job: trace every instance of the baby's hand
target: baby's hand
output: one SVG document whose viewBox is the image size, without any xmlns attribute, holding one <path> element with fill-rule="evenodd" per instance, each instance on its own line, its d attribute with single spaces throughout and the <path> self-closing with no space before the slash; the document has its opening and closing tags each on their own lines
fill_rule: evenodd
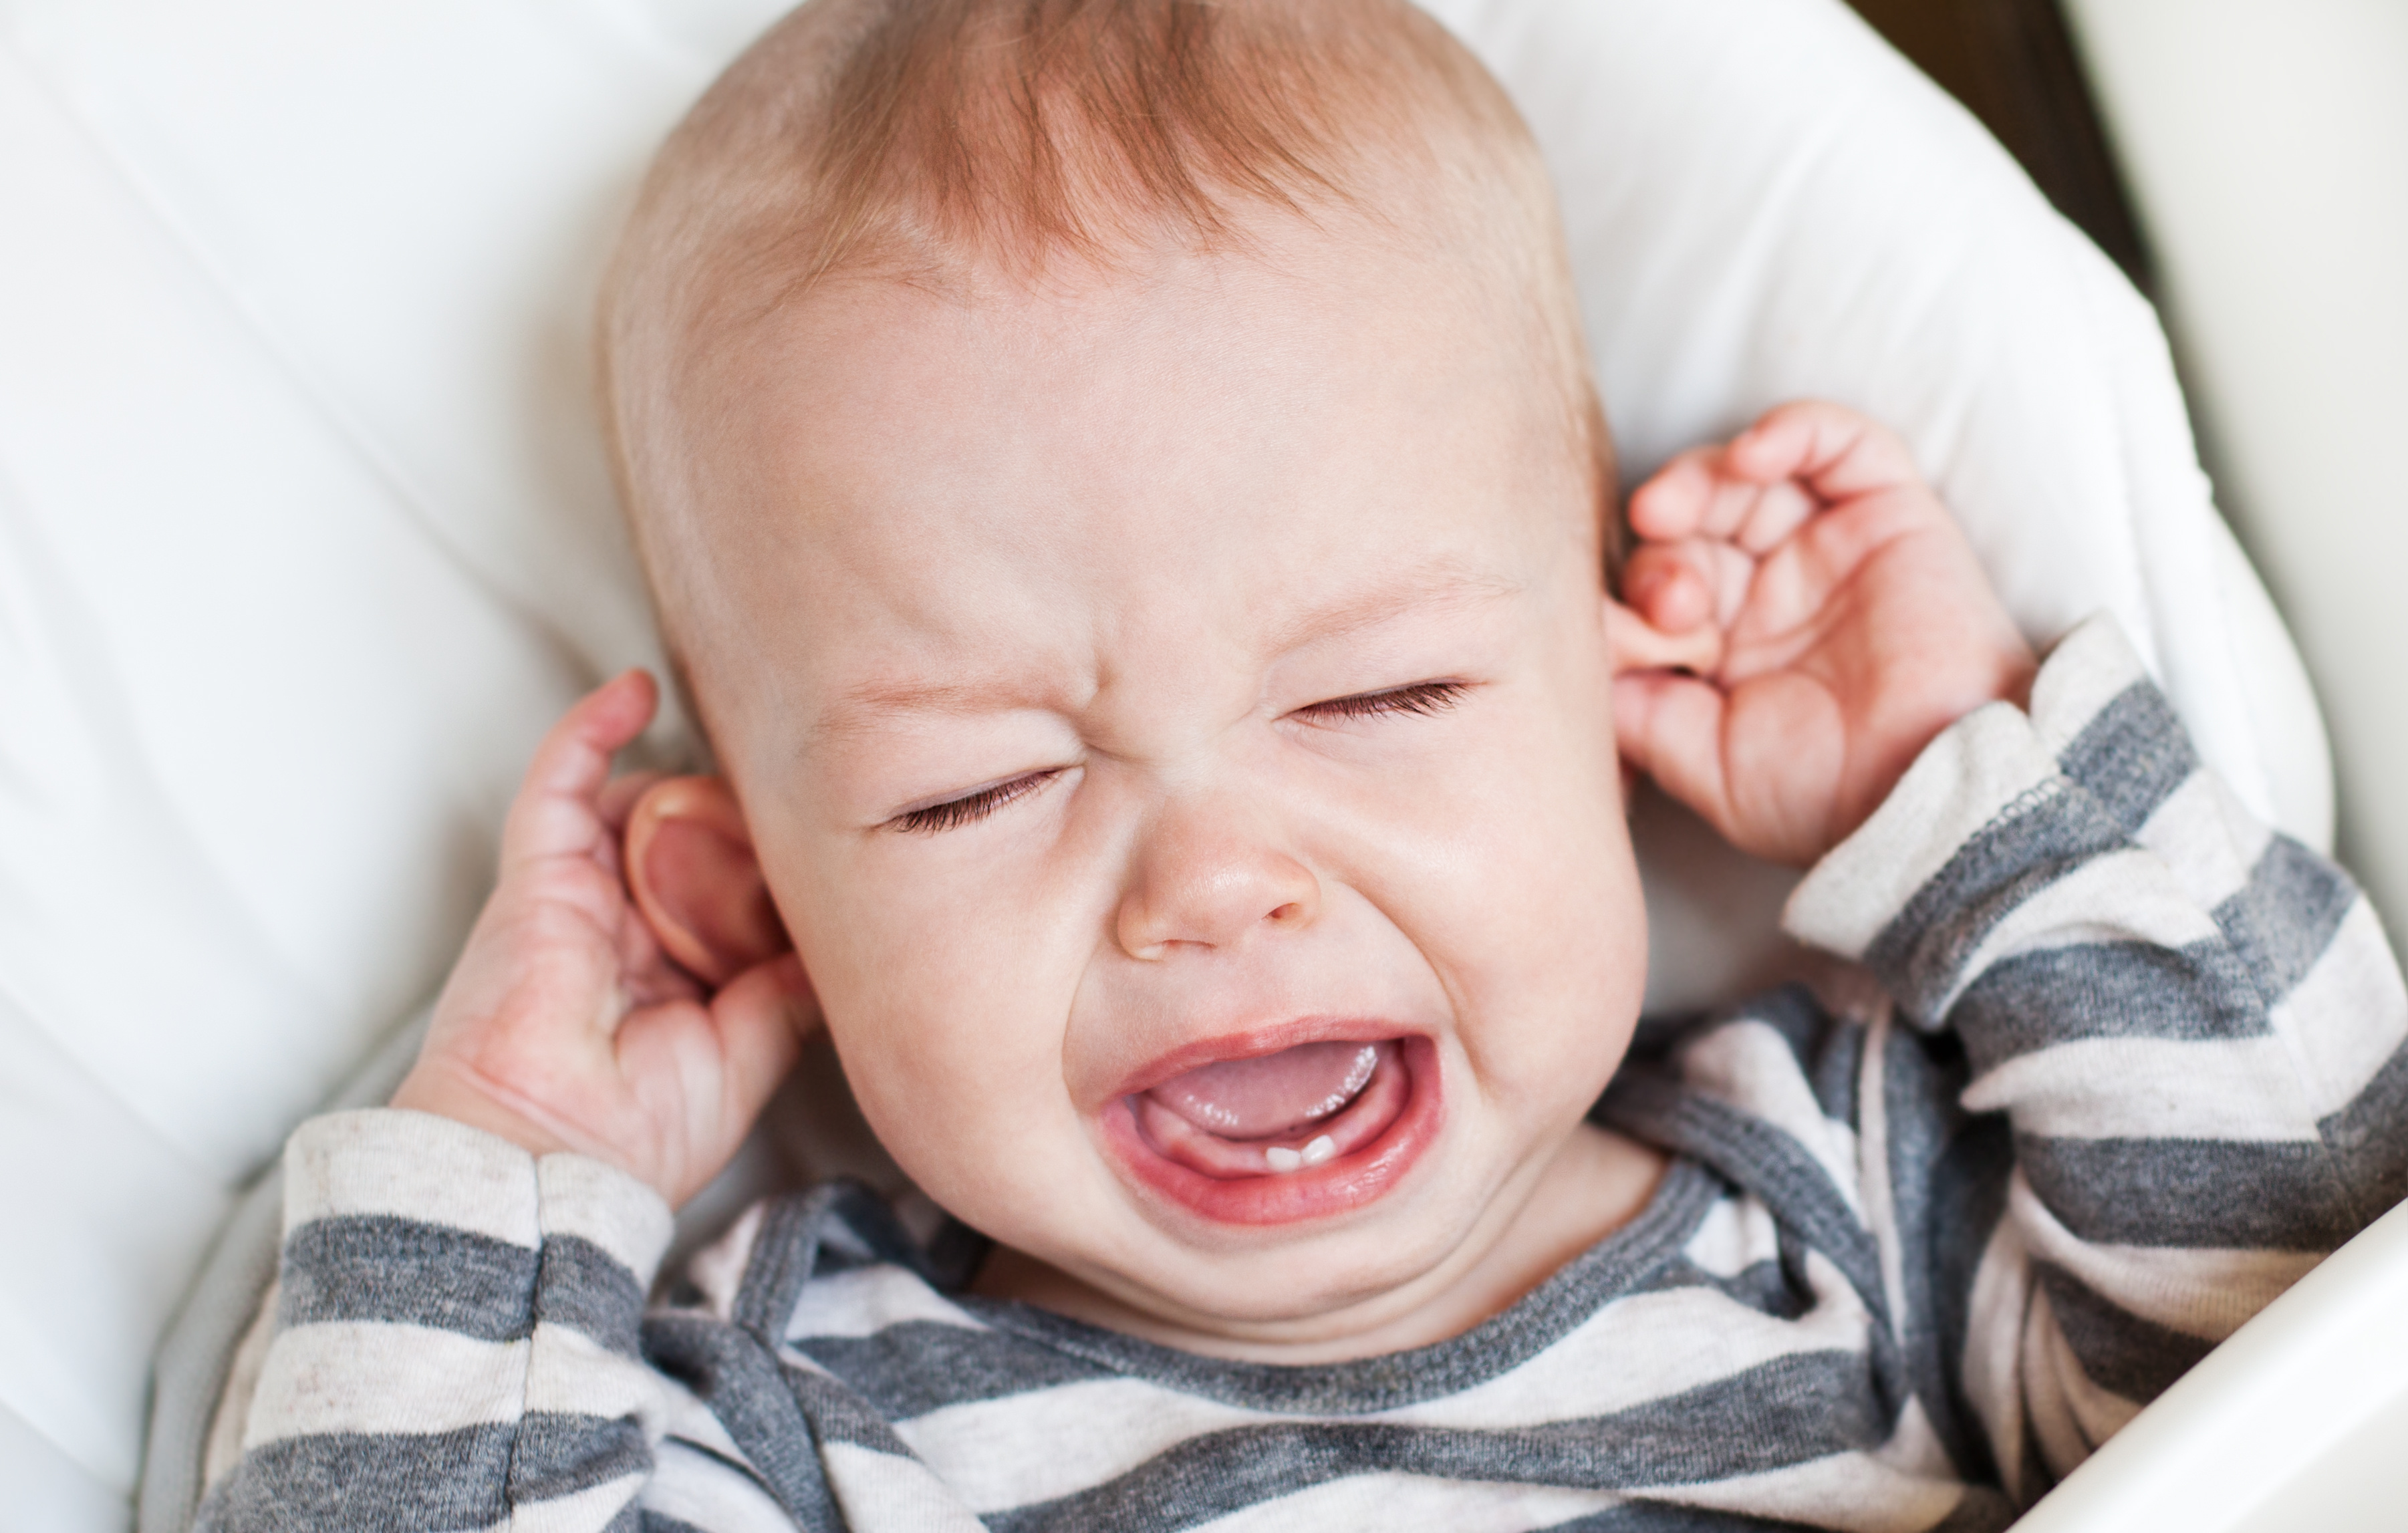
<svg viewBox="0 0 2408 1533">
<path fill-rule="evenodd" d="M 537 1153 L 570 1150 L 611 1163 L 656 1188 L 674 1207 L 696 1192 L 731 1158 L 771 1093 L 792 1066 L 817 1012 L 800 966 L 790 951 L 733 977 L 713 994 L 669 960 L 629 896 L 620 860 L 627 818 L 649 779 L 609 780 L 612 754 L 642 732 L 657 702 L 653 682 L 642 672 L 627 672 L 585 697 L 547 735 L 505 823 L 498 883 L 439 999 L 422 1055 L 392 1105 L 440 1114 L 503 1136 Z"/>
<path fill-rule="evenodd" d="M 1726 446 L 1684 452 L 1633 494 L 1628 520 L 1641 539 L 1621 580 L 1627 606 L 1665 636 L 1687 636 L 1710 660 L 1688 674 L 1666 670 L 1625 671 L 1615 685 L 1615 720 L 1624 755 L 1745 852 L 1795 866 L 1812 863 L 1864 823 L 1930 739 L 1961 716 L 1993 700 L 2024 701 L 2036 662 L 1956 526 L 1891 433 L 1838 405 L 1805 401 L 1774 408 Z"/>
</svg>

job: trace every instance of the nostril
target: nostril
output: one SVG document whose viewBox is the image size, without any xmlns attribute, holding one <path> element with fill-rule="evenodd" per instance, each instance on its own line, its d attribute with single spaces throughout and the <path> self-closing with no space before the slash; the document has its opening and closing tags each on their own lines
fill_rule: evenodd
<svg viewBox="0 0 2408 1533">
<path fill-rule="evenodd" d="M 1300 905 L 1295 902 L 1289 902 L 1276 908 L 1268 913 L 1268 920 L 1276 923 L 1289 923 L 1297 920 L 1303 913 Z"/>
</svg>

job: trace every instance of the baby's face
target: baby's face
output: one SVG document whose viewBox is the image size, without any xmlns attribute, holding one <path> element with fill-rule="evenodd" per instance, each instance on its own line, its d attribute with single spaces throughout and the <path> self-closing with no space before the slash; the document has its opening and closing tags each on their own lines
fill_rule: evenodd
<svg viewBox="0 0 2408 1533">
<path fill-rule="evenodd" d="M 816 294 L 748 355 L 709 478 L 712 594 L 688 616 L 699 684 L 764 865 L 867 1117 L 899 1164 L 943 1206 L 1003 1243 L 1171 1326 L 1240 1338 L 1404 1306 L 1494 1243 L 1620 1061 L 1640 1000 L 1645 933 L 1620 800 L 1593 496 L 1514 311 L 1441 273 L 1356 243 L 1295 236 L 1258 258 L 1166 257 L 1136 275 L 1032 294 L 1000 285 L 967 299 L 858 282 Z"/>
</svg>

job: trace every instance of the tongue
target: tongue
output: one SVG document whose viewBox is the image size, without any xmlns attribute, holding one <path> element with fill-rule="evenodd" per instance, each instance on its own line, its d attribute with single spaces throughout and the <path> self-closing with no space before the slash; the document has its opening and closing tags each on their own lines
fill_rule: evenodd
<svg viewBox="0 0 2408 1533">
<path fill-rule="evenodd" d="M 1272 1054 L 1207 1065 L 1154 1086 L 1148 1095 L 1197 1127 L 1224 1138 L 1244 1139 L 1281 1136 L 1336 1112 L 1360 1093 L 1377 1067 L 1378 1047 L 1369 1043 L 1328 1042 L 1298 1045 Z"/>
</svg>

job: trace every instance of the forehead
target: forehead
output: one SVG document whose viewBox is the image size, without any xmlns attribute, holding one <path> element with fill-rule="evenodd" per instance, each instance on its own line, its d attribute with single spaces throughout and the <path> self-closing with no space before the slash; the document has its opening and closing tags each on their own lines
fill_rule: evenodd
<svg viewBox="0 0 2408 1533">
<path fill-rule="evenodd" d="M 855 281 L 818 294 L 758 335 L 724 373 L 723 451 L 697 474 L 710 634 L 693 646 L 707 666 L 752 672 L 731 688 L 698 675 L 706 692 L 778 694 L 784 716 L 882 684 L 939 686 L 966 666 L 1098 668 L 1152 642 L 1263 650 L 1317 622 L 1531 583 L 1541 565 L 1594 537 L 1575 446 L 1522 306 L 1454 265 L 1323 238 L 1233 256 L 1172 255 L 1107 279 L 931 293 L 890 282 Z"/>
</svg>

